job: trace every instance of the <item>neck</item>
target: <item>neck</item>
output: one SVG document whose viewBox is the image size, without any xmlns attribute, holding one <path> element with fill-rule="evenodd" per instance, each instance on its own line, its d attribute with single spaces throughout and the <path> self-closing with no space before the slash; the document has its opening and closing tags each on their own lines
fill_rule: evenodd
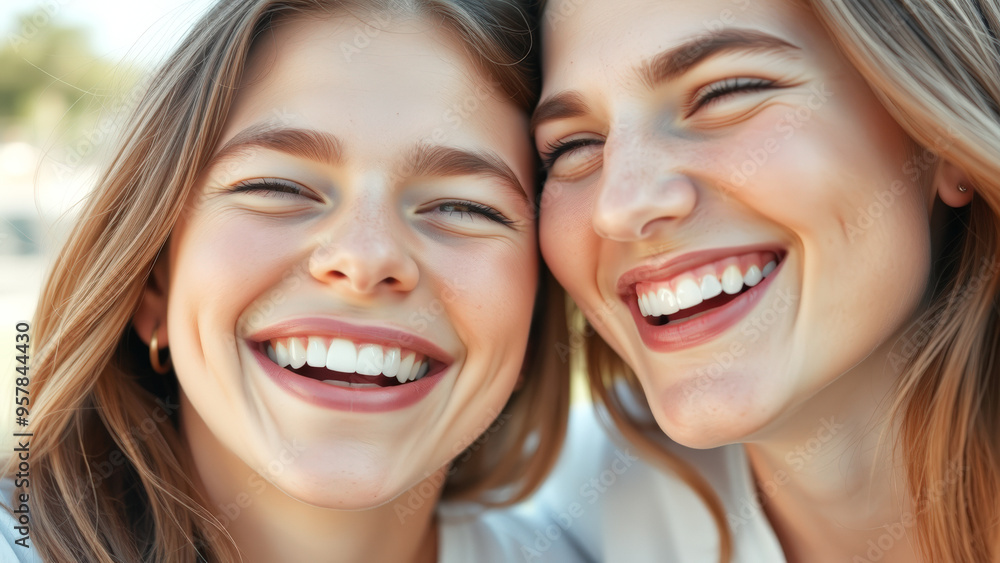
<svg viewBox="0 0 1000 563">
<path fill-rule="evenodd" d="M 775 531 L 790 563 L 832 561 L 896 563 L 916 561 L 913 516 L 906 490 L 906 475 L 892 448 L 897 435 L 890 413 L 893 385 L 898 375 L 888 367 L 888 346 L 883 346 L 783 420 L 776 431 L 759 441 L 746 444 L 746 449 L 758 488 L 762 506 Z"/>
<path fill-rule="evenodd" d="M 434 514 L 444 475 L 432 475 L 412 489 L 421 493 L 417 503 L 411 494 L 404 494 L 389 503 L 365 510 L 338 510 L 310 505 L 290 497 L 225 449 L 197 416 L 189 416 L 193 411 L 186 397 L 182 397 L 181 414 L 183 436 L 192 453 L 198 485 L 209 503 L 208 509 L 221 520 L 228 535 L 239 549 L 244 563 L 262 563 L 276 561 L 328 561 L 340 563 L 357 563 L 375 561 L 394 561 L 406 563 L 431 563 L 437 560 L 437 527 Z M 219 459 L 219 451 L 225 451 L 224 460 Z M 198 455 L 206 451 L 214 451 L 209 455 Z"/>
</svg>

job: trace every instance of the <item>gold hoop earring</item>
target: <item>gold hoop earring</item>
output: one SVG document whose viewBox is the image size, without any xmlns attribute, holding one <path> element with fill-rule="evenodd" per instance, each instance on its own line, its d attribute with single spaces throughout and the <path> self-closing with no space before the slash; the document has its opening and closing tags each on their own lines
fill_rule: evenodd
<svg viewBox="0 0 1000 563">
<path fill-rule="evenodd" d="M 169 351 L 165 364 L 161 364 L 159 356 L 158 334 L 159 323 L 156 324 L 153 330 L 149 347 L 150 355 L 150 362 L 154 371 L 159 374 L 163 375 L 169 372 L 172 366 L 172 362 L 169 356 Z"/>
<path fill-rule="evenodd" d="M 962 193 L 964 193 L 968 192 L 968 188 L 962 184 L 959 184 L 958 187 L 958 191 Z"/>
</svg>

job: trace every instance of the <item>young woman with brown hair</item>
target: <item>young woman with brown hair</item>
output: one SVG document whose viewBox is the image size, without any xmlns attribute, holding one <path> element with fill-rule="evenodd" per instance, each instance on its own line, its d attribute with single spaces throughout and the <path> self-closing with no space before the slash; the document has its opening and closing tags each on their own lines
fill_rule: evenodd
<svg viewBox="0 0 1000 563">
<path fill-rule="evenodd" d="M 603 561 L 910 561 L 984 563 L 1000 560 L 1000 409 L 998 289 L 1000 285 L 1000 6 L 976 0 L 763 0 L 580 2 L 552 0 L 544 9 L 543 95 L 533 121 L 536 144 L 548 171 L 540 222 L 540 240 L 546 262 L 586 316 L 584 354 L 594 395 L 615 428 L 654 465 L 633 465 L 594 498 L 606 509 L 602 522 L 586 517 L 566 531 Z M 612 460 L 610 445 L 598 449 L 588 426 L 576 440 L 596 453 L 590 466 L 577 459 L 546 494 L 549 509 L 565 507 L 558 483 L 584 484 Z"/>
<path fill-rule="evenodd" d="M 46 282 L 32 327 L 30 482 L 4 495 L 29 494 L 31 550 L 48 562 L 177 561 L 504 561 L 532 531 L 505 520 L 469 520 L 435 513 L 440 498 L 502 505 L 525 497 L 545 475 L 561 440 L 567 406 L 566 368 L 555 355 L 560 302 L 551 300 L 535 242 L 534 161 L 527 133 L 527 113 L 536 99 L 530 16 L 514 2 L 444 0 L 384 1 L 259 0 L 221 2 L 205 15 L 152 80 Z M 30 557 L 11 537 L 8 557 Z"/>
</svg>

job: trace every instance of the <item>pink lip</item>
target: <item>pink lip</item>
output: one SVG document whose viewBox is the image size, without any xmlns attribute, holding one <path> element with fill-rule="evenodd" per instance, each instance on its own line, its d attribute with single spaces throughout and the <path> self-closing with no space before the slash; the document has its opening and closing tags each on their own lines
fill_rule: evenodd
<svg viewBox="0 0 1000 563">
<path fill-rule="evenodd" d="M 432 343 L 413 334 L 391 328 L 355 325 L 334 319 L 312 317 L 285 321 L 265 328 L 251 335 L 248 347 L 266 375 L 276 384 L 290 394 L 308 403 L 324 408 L 351 412 L 370 413 L 394 411 L 411 406 L 426 397 L 443 378 L 447 369 L 454 361 L 451 355 Z M 354 389 L 334 386 L 308 377 L 301 376 L 272 362 L 264 352 L 260 343 L 274 338 L 309 335 L 316 336 L 342 337 L 357 342 L 403 347 L 425 355 L 431 362 L 430 372 L 421 379 L 391 387 Z"/>
<path fill-rule="evenodd" d="M 326 336 L 336 338 L 343 338 L 358 342 L 402 347 L 420 353 L 440 363 L 450 364 L 455 361 L 448 353 L 430 341 L 408 332 L 386 327 L 356 325 L 332 318 L 316 317 L 309 317 L 284 321 L 262 329 L 251 335 L 248 339 L 258 342 L 263 342 L 276 338 L 300 336 Z"/>
<path fill-rule="evenodd" d="M 731 256 L 738 256 L 754 252 L 770 251 L 776 253 L 781 260 L 784 256 L 786 250 L 773 244 L 760 244 L 750 246 L 719 248 L 691 252 L 676 257 L 668 261 L 658 260 L 654 263 L 642 265 L 626 272 L 619 279 L 616 286 L 616 292 L 624 298 L 633 293 L 635 284 L 644 281 L 665 280 L 692 269 Z"/>
<path fill-rule="evenodd" d="M 783 268 L 785 251 L 771 246 L 756 246 L 713 250 L 686 254 L 660 267 L 638 267 L 623 275 L 618 286 L 623 299 L 631 312 L 641 337 L 647 348 L 657 352 L 672 352 L 698 345 L 715 338 L 744 319 L 762 298 L 773 280 Z M 649 324 L 639 310 L 635 289 L 635 283 L 647 280 L 665 279 L 693 268 L 725 257 L 759 251 L 774 251 L 779 257 L 778 267 L 758 284 L 724 306 L 706 312 L 695 318 L 659 326 Z"/>
</svg>

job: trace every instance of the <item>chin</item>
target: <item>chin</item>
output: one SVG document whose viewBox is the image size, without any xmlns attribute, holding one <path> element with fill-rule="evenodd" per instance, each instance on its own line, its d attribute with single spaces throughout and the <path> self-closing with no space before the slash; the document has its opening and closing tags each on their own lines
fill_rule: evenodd
<svg viewBox="0 0 1000 563">
<path fill-rule="evenodd" d="M 652 389 L 644 387 L 653 416 L 661 430 L 674 442 L 689 448 L 705 449 L 747 441 L 752 436 L 756 435 L 775 418 L 777 411 L 758 400 L 767 394 L 750 383 L 757 378 L 749 374 L 735 373 L 713 380 L 710 386 L 698 386 L 696 377 L 687 378 L 672 384 Z"/>
<path fill-rule="evenodd" d="M 305 504 L 322 508 L 342 510 L 364 510 L 376 508 L 392 501 L 405 491 L 405 487 L 389 485 L 377 475 L 363 475 L 348 473 L 332 474 L 328 470 L 325 474 L 299 473 L 280 477 L 272 480 L 272 484 L 287 495 Z"/>
<path fill-rule="evenodd" d="M 410 479 L 414 481 L 418 478 L 399 474 L 399 469 L 408 465 L 403 461 L 361 450 L 358 444 L 347 447 L 323 447 L 314 444 L 300 446 L 301 454 L 293 459 L 271 458 L 271 462 L 263 462 L 257 465 L 257 473 L 287 495 L 306 504 L 319 507 L 349 510 L 362 510 L 377 507 L 390 501 L 407 489 Z"/>
</svg>

